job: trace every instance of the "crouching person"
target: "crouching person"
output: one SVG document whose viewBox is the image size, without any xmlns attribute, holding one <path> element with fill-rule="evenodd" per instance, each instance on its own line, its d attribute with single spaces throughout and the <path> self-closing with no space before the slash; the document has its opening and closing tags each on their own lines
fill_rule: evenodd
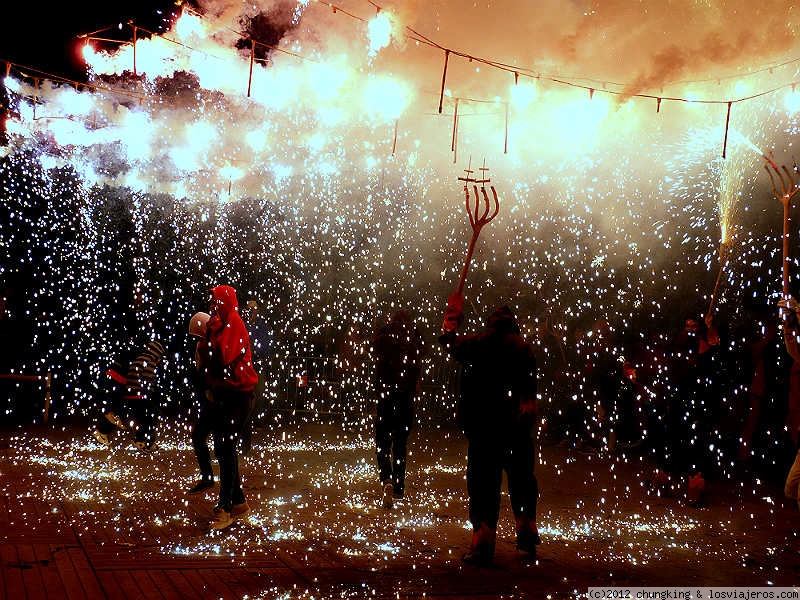
<svg viewBox="0 0 800 600">
<path fill-rule="evenodd" d="M 129 428 L 130 423 L 125 423 L 125 417 L 129 417 L 124 401 L 127 382 L 127 365 L 133 357 L 131 350 L 127 349 L 121 353 L 119 358 L 112 363 L 104 372 L 100 387 L 103 393 L 102 400 L 102 413 L 92 433 L 93 437 L 103 446 L 110 447 L 112 433 L 118 430 L 125 431 Z"/>
</svg>

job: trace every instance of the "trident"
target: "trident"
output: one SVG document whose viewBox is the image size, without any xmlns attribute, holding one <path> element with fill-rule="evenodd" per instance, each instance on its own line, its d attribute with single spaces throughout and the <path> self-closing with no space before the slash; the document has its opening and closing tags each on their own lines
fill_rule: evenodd
<svg viewBox="0 0 800 600">
<path fill-rule="evenodd" d="M 476 243 L 482 228 L 496 217 L 499 211 L 499 203 L 497 194 L 494 186 L 490 186 L 493 198 L 493 208 L 491 203 L 485 185 L 491 181 L 487 176 L 488 168 L 486 168 L 484 159 L 484 166 L 480 168 L 482 178 L 478 179 L 471 176 L 475 172 L 468 167 L 465 171 L 465 176 L 457 179 L 464 182 L 465 204 L 471 227 L 473 231 L 458 285 L 456 295 L 461 296 L 474 249 Z M 473 184 L 474 201 L 471 197 L 469 183 Z M 481 184 L 480 195 L 477 184 Z"/>
<path fill-rule="evenodd" d="M 783 207 L 783 262 L 782 266 L 783 286 L 782 292 L 785 300 L 789 299 L 789 252 L 790 246 L 789 215 L 791 200 L 800 190 L 792 175 L 786 166 L 778 167 L 774 161 L 763 155 L 768 164 L 764 167 L 770 178 L 772 186 L 774 197 L 782 203 Z M 776 183 L 776 178 L 780 185 L 780 192 Z M 796 164 L 793 170 L 797 171 Z"/>
</svg>

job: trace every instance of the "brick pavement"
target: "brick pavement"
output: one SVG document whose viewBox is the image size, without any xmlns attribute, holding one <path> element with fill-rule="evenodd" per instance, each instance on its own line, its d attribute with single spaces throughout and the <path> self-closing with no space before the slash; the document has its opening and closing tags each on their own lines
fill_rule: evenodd
<svg viewBox="0 0 800 600">
<path fill-rule="evenodd" d="M 559 447 L 544 447 L 539 472 L 541 495 L 539 521 L 544 540 L 537 562 L 531 563 L 515 550 L 508 498 L 504 496 L 496 564 L 491 570 L 468 567 L 459 562 L 469 540 L 464 474 L 466 443 L 456 431 L 420 429 L 411 438 L 407 498 L 388 511 L 381 507 L 369 432 L 345 431 L 335 425 L 290 425 L 256 430 L 254 450 L 241 462 L 251 513 L 221 534 L 208 531 L 215 490 L 196 497 L 184 494 L 197 476 L 187 432 L 179 428 L 150 455 L 140 454 L 122 437 L 110 451 L 91 441 L 83 427 L 29 427 L 0 432 L 0 596 L 7 598 L 506 598 L 571 597 L 592 585 L 792 585 L 800 580 L 800 516 L 795 505 L 781 499 L 776 484 L 711 482 L 708 506 L 689 509 L 681 499 L 653 496 L 640 484 L 649 466 L 642 460 L 580 455 Z"/>
</svg>

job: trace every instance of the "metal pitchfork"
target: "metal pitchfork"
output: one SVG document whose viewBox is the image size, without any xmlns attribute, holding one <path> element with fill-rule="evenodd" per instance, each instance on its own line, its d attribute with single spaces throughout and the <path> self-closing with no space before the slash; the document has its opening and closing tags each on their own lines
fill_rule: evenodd
<svg viewBox="0 0 800 600">
<path fill-rule="evenodd" d="M 482 178 L 478 179 L 471 176 L 475 172 L 469 168 L 465 169 L 465 177 L 458 177 L 459 182 L 464 180 L 465 206 L 473 232 L 468 248 L 464 264 L 457 289 L 455 294 L 461 297 L 474 248 L 482 228 L 496 217 L 499 211 L 499 203 L 497 194 L 494 186 L 490 186 L 493 198 L 493 207 L 484 184 L 491 182 L 487 176 L 488 168 L 484 166 L 480 168 Z M 474 201 L 471 197 L 469 183 L 473 183 Z M 481 184 L 480 195 L 477 184 Z"/>
<path fill-rule="evenodd" d="M 785 165 L 779 168 L 775 162 L 765 155 L 762 156 L 769 163 L 764 167 L 770 178 L 772 186 L 774 197 L 782 203 L 783 207 L 783 262 L 782 266 L 783 284 L 782 294 L 785 300 L 789 298 L 789 254 L 790 244 L 789 215 L 792 198 L 800 191 L 800 187 L 794 180 L 792 175 Z M 776 183 L 776 177 L 780 184 L 780 192 Z M 793 171 L 797 172 L 798 168 L 795 163 Z"/>
</svg>

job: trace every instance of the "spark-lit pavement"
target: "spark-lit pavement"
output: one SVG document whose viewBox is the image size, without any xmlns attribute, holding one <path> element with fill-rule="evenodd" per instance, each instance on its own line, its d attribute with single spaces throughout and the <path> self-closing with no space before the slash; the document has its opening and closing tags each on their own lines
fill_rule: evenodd
<svg viewBox="0 0 800 600">
<path fill-rule="evenodd" d="M 380 505 L 372 444 L 366 432 L 343 431 L 338 425 L 314 425 L 256 429 L 253 451 L 241 463 L 251 513 L 222 533 L 208 532 L 215 490 L 194 497 L 184 494 L 198 476 L 192 452 L 182 428 L 178 440 L 163 439 L 153 455 L 140 454 L 125 440 L 109 451 L 90 440 L 84 427 L 26 428 L 0 434 L 2 596 L 8 598 L 118 598 L 243 597 L 268 598 L 476 597 L 485 598 L 570 597 L 592 585 L 794 585 L 800 578 L 800 515 L 775 485 L 711 482 L 707 506 L 689 509 L 681 499 L 651 496 L 642 484 L 645 464 L 577 454 L 560 447 L 544 447 L 539 472 L 541 492 L 539 520 L 543 541 L 537 562 L 531 564 L 514 547 L 509 502 L 504 495 L 495 568 L 478 569 L 459 562 L 470 536 L 465 493 L 465 442 L 455 430 L 417 430 L 411 439 L 407 496 L 388 511 Z"/>
</svg>

